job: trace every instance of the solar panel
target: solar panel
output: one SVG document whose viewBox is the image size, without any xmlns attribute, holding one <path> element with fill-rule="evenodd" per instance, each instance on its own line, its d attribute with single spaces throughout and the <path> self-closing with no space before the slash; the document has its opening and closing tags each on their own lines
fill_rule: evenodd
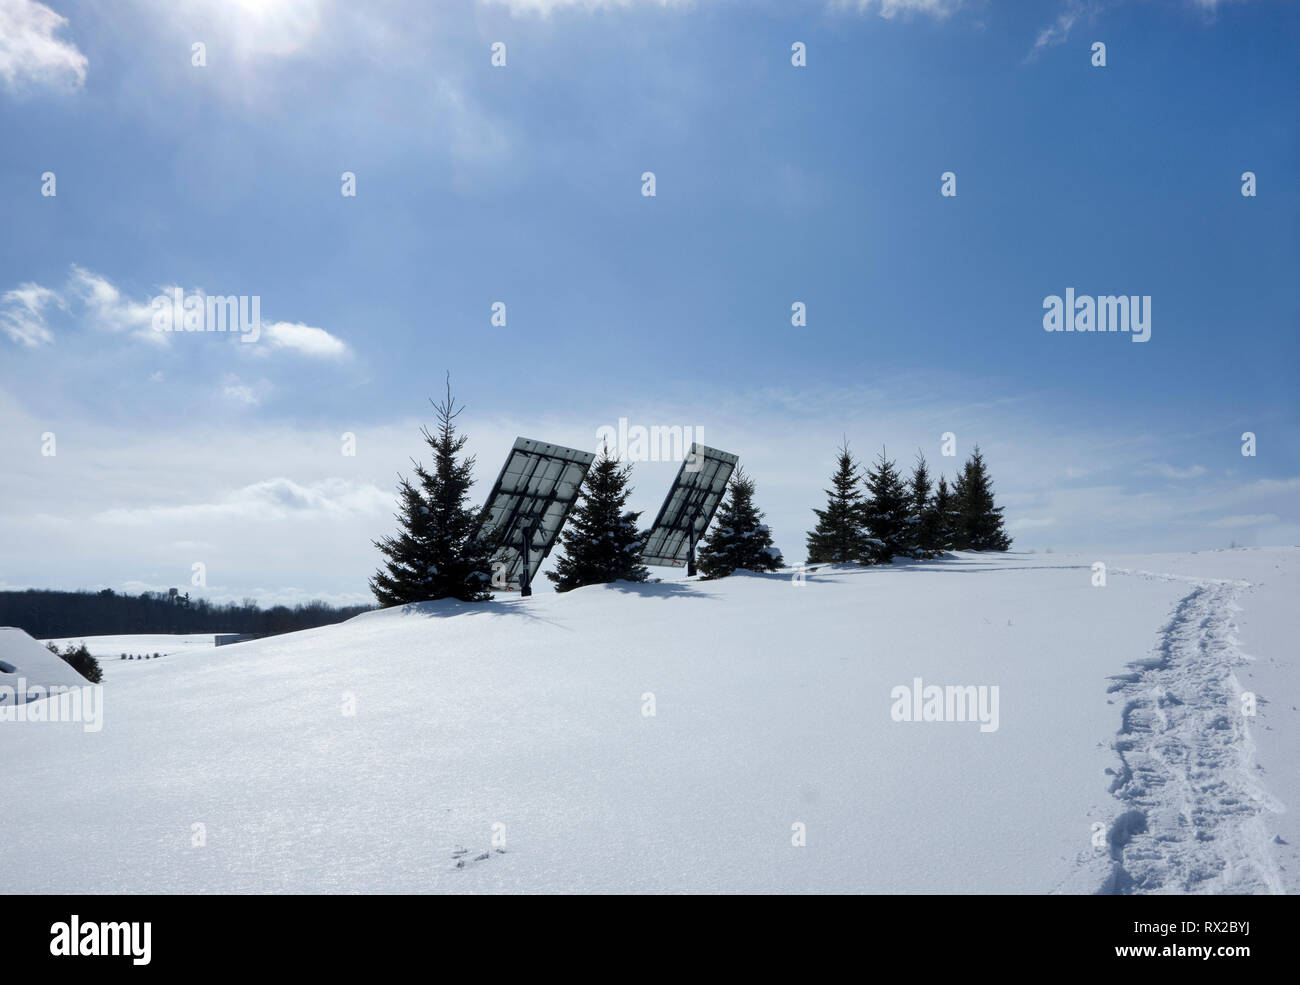
<svg viewBox="0 0 1300 985">
<path fill-rule="evenodd" d="M 494 546 L 493 561 L 504 565 L 504 577 L 507 584 L 520 586 L 521 594 L 530 594 L 532 582 L 542 562 L 553 546 L 595 455 L 589 452 L 520 437 L 516 441 L 487 500 L 479 536 Z M 501 582 L 498 574 L 493 583 Z M 499 570 L 494 562 L 494 575 Z"/>
<path fill-rule="evenodd" d="M 686 564 L 689 573 L 694 573 L 693 548 L 706 530 L 723 496 L 732 472 L 738 461 L 738 456 L 695 443 L 684 461 L 655 521 L 642 553 L 642 561 L 648 565 L 676 567 Z"/>
</svg>

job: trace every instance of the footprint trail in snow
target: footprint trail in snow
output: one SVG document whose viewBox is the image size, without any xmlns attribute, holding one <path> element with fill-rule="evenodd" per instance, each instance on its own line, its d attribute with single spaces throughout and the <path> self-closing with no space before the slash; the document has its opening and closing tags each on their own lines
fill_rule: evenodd
<svg viewBox="0 0 1300 985">
<path fill-rule="evenodd" d="M 1121 761 L 1111 788 L 1122 810 L 1109 829 L 1112 871 L 1098 892 L 1105 894 L 1212 893 L 1283 893 L 1282 877 L 1273 858 L 1265 822 L 1266 814 L 1283 809 L 1262 786 L 1236 669 L 1248 662 L 1235 641 L 1233 617 L 1237 597 L 1250 586 L 1247 582 L 1194 580 L 1143 572 L 1120 571 L 1126 574 L 1188 581 L 1196 587 L 1178 603 L 1151 657 L 1129 665 L 1132 672 L 1115 677 L 1111 690 L 1123 701 L 1122 723 L 1114 745 Z"/>
</svg>

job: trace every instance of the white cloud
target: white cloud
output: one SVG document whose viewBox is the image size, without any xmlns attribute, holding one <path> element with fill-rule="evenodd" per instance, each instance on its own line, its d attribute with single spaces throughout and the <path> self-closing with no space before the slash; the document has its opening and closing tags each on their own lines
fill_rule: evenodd
<svg viewBox="0 0 1300 985">
<path fill-rule="evenodd" d="M 940 19 L 950 16 L 961 4 L 962 0 L 834 0 L 833 6 L 842 7 L 853 7 L 862 12 L 876 8 L 882 18 L 891 19 L 901 13 L 907 14 L 920 13 Z"/>
<path fill-rule="evenodd" d="M 323 329 L 301 323 L 277 322 L 262 326 L 262 333 L 270 342 L 272 349 L 288 349 L 303 355 L 321 358 L 340 358 L 348 352 L 348 347 L 344 342 Z"/>
<path fill-rule="evenodd" d="M 1046 48 L 1063 44 L 1068 40 L 1072 29 L 1085 14 L 1092 19 L 1109 6 L 1115 6 L 1115 0 L 1065 0 L 1064 6 L 1053 22 L 1039 32 L 1029 54 L 1031 58 Z M 1191 5 L 1213 14 L 1219 5 L 1233 0 L 1186 0 Z"/>
<path fill-rule="evenodd" d="M 223 388 L 223 395 L 234 402 L 249 406 L 253 406 L 259 403 L 259 398 L 251 387 L 236 382 L 225 384 Z"/>
<path fill-rule="evenodd" d="M 48 310 L 55 308 L 70 312 L 82 322 L 96 328 L 118 332 L 128 332 L 153 342 L 166 342 L 165 335 L 151 331 L 152 310 L 149 304 L 128 300 L 108 279 L 74 264 L 64 290 L 58 290 L 33 283 L 26 283 L 0 296 L 0 326 L 13 341 L 30 346 L 54 341 L 54 334 L 48 323 Z"/>
<path fill-rule="evenodd" d="M 26 283 L 0 296 L 0 328 L 15 342 L 30 347 L 51 342 L 54 338 L 45 319 L 45 310 L 51 305 L 62 306 L 63 302 L 57 292 L 34 283 Z"/>
<path fill-rule="evenodd" d="M 1250 514 L 1226 516 L 1210 523 L 1211 527 L 1228 528 L 1250 527 L 1277 523 L 1280 519 L 1279 515 L 1272 513 L 1264 514 Z"/>
<path fill-rule="evenodd" d="M 254 483 L 234 491 L 217 501 L 130 509 L 116 508 L 97 513 L 93 519 L 100 523 L 134 526 L 167 523 L 189 524 L 228 521 L 280 521 L 294 517 L 316 520 L 359 514 L 369 516 L 381 515 L 393 506 L 393 494 L 368 483 L 360 483 L 338 478 L 331 478 L 304 485 L 287 478 L 280 477 Z"/>
<path fill-rule="evenodd" d="M 1250 496 L 1261 495 L 1288 495 L 1300 492 L 1300 476 L 1284 479 L 1258 479 L 1242 487 L 1244 495 Z"/>
<path fill-rule="evenodd" d="M 88 60 L 74 44 L 59 39 L 54 35 L 69 22 L 47 6 L 34 0 L 0 0 L 0 80 L 12 91 L 29 84 L 78 87 L 84 84 Z"/>
<path fill-rule="evenodd" d="M 1033 51 L 1036 52 L 1044 48 L 1064 43 L 1068 38 L 1070 32 L 1077 19 L 1078 14 L 1076 9 L 1070 8 L 1061 13 L 1054 22 L 1042 30 L 1037 37 L 1033 46 Z"/>
<path fill-rule="evenodd" d="M 129 332 L 139 337 L 155 343 L 166 342 L 166 333 L 155 332 L 152 328 L 153 309 L 148 302 L 134 302 L 124 298 L 120 290 L 104 277 L 89 271 L 77 265 L 73 265 L 69 283 L 71 293 L 84 304 L 86 314 L 97 327 L 116 332 Z"/>
<path fill-rule="evenodd" d="M 106 277 L 73 264 L 65 287 L 62 291 L 32 283 L 24 283 L 0 296 L 0 327 L 15 343 L 31 346 L 52 342 L 54 336 L 47 317 L 50 308 L 55 307 L 70 312 L 82 324 L 103 331 L 129 334 L 135 339 L 165 346 L 175 333 L 153 330 L 153 298 L 137 301 L 128 297 Z M 249 347 L 261 353 L 284 350 L 315 358 L 338 359 L 350 352 L 347 344 L 324 329 L 299 322 L 280 321 L 261 325 L 261 332 L 268 344 Z M 170 286 L 160 289 L 159 294 L 171 297 L 179 288 Z M 207 297 L 203 290 L 194 290 L 192 296 Z M 240 394 L 228 390 L 227 395 L 238 399 Z M 161 381 L 161 374 L 155 374 L 154 381 Z"/>
<path fill-rule="evenodd" d="M 505 158 L 510 148 L 510 140 L 503 128 L 488 117 L 467 98 L 461 86 L 447 79 L 439 79 L 435 83 L 430 96 L 431 111 L 438 122 L 438 128 L 448 134 L 445 149 L 461 161 L 473 164 Z"/>
<path fill-rule="evenodd" d="M 1022 516 L 1014 518 L 1007 522 L 1006 526 L 1013 532 L 1055 528 L 1059 522 L 1053 517 L 1036 517 Z"/>
<path fill-rule="evenodd" d="M 1205 466 L 1195 465 L 1181 469 L 1166 463 L 1157 463 L 1141 470 L 1142 474 L 1157 475 L 1168 479 L 1181 480 L 1201 477 L 1207 473 Z"/>
<path fill-rule="evenodd" d="M 637 4 L 661 7 L 684 7 L 691 4 L 693 0 L 478 0 L 483 5 L 507 6 L 513 14 L 537 14 L 548 16 L 557 10 L 576 9 L 587 11 L 612 8 L 626 8 Z"/>
</svg>

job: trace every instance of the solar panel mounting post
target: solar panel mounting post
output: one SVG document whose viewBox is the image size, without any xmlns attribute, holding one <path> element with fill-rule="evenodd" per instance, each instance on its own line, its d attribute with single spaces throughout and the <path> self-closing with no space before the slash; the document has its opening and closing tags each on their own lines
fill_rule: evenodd
<svg viewBox="0 0 1300 985">
<path fill-rule="evenodd" d="M 530 552 L 533 529 L 531 522 L 525 522 L 521 529 L 522 541 L 521 553 L 522 563 L 522 569 L 520 573 L 521 597 L 528 597 L 532 595 L 530 564 Z"/>
<path fill-rule="evenodd" d="M 692 514 L 689 526 L 688 538 L 687 577 L 695 577 L 697 573 L 696 568 L 696 554 L 697 540 L 696 523 L 700 514 L 698 507 Z"/>
<path fill-rule="evenodd" d="M 531 581 L 559 535 L 569 511 L 578 497 L 581 485 L 595 457 L 594 453 L 518 437 L 486 501 L 478 536 L 492 549 L 494 560 L 504 574 L 504 584 L 494 585 L 508 590 L 517 583 L 524 594 L 531 594 Z"/>
<path fill-rule="evenodd" d="M 643 563 L 656 566 L 679 567 L 686 563 L 688 577 L 696 574 L 694 553 L 724 495 L 727 483 L 738 460 L 736 455 L 701 445 L 697 441 L 683 463 L 648 534 L 642 553 Z"/>
</svg>

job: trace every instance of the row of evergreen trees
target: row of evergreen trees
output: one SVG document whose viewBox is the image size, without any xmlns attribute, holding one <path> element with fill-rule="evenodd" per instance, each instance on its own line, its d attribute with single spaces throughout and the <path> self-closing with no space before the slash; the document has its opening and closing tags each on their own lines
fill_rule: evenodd
<svg viewBox="0 0 1300 985">
<path fill-rule="evenodd" d="M 810 563 L 821 562 L 871 564 L 889 563 L 895 557 L 930 559 L 950 550 L 1007 551 L 1012 541 L 1003 528 L 1002 508 L 995 505 L 992 482 L 978 445 L 950 487 L 944 475 L 934 485 L 925 456 L 919 452 L 910 478 L 904 479 L 895 462 L 882 452 L 865 472 L 846 445 L 841 446 L 825 509 L 814 509 L 818 522 L 807 538 L 807 558 Z"/>
<path fill-rule="evenodd" d="M 909 482 L 882 453 L 875 466 L 864 473 L 845 445 L 840 452 L 826 510 L 815 510 L 819 522 L 808 538 L 809 562 L 885 563 L 897 556 L 928 558 L 950 549 L 1007 550 L 1011 543 L 1002 528 L 1001 508 L 994 505 L 991 482 L 978 446 L 950 490 L 943 476 L 934 491 L 924 457 L 920 455 Z M 444 401 L 433 403 L 438 422 L 435 432 L 421 432 L 434 457 L 431 469 L 413 460 L 413 478 L 399 477 L 399 534 L 374 541 L 385 562 L 369 583 L 381 606 L 446 598 L 480 602 L 491 597 L 492 538 L 479 538 L 484 513 L 469 504 L 475 458 L 463 455 L 466 436 L 457 434 L 456 419 L 464 408 L 456 405 L 449 386 Z M 590 468 L 560 538 L 562 553 L 548 577 L 560 592 L 587 585 L 618 581 L 645 582 L 651 578 L 640 554 L 649 534 L 639 526 L 641 513 L 627 508 L 631 466 L 621 464 L 604 449 Z M 714 523 L 698 547 L 698 566 L 703 579 L 723 578 L 738 570 L 773 571 L 785 563 L 755 502 L 755 481 L 738 467 L 734 472 Z"/>
</svg>

